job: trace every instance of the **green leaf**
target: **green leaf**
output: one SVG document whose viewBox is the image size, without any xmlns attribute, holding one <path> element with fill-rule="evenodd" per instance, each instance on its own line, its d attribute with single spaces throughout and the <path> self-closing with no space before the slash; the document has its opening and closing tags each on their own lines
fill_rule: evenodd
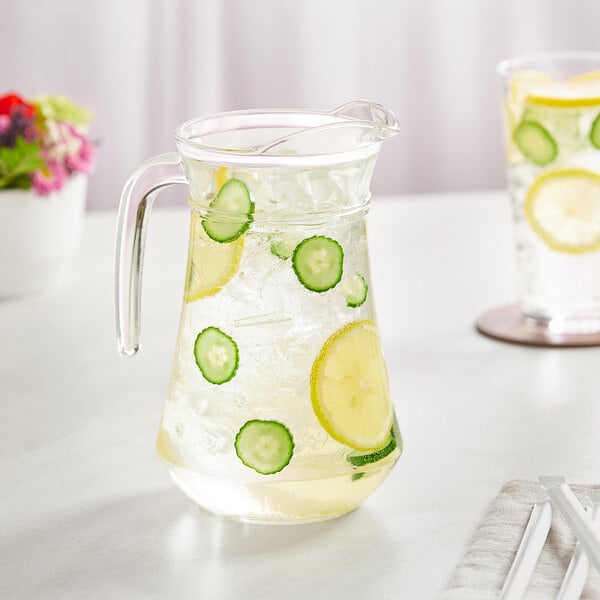
<svg viewBox="0 0 600 600">
<path fill-rule="evenodd" d="M 14 179 L 11 184 L 11 188 L 16 189 L 20 189 L 27 190 L 32 187 L 31 179 L 26 175 L 21 175 Z"/>
<path fill-rule="evenodd" d="M 13 188 L 28 189 L 29 185 L 24 182 L 28 175 L 45 167 L 45 163 L 40 153 L 40 142 L 27 142 L 22 137 L 18 137 L 14 147 L 0 147 L 0 189 L 5 188 Z"/>
</svg>

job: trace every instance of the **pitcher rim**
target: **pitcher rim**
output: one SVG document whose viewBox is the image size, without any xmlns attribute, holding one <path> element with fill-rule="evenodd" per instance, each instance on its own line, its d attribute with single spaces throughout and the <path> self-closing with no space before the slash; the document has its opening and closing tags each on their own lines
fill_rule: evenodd
<svg viewBox="0 0 600 600">
<path fill-rule="evenodd" d="M 252 117 L 264 122 L 263 126 L 267 127 L 270 121 L 287 117 L 303 118 L 307 123 L 304 127 L 313 127 L 322 125 L 348 122 L 360 125 L 368 122 L 341 116 L 334 116 L 325 111 L 284 108 L 273 108 L 269 109 L 247 109 L 221 112 L 187 120 L 176 127 L 174 135 L 178 151 L 184 156 L 220 165 L 232 165 L 262 167 L 315 167 L 328 166 L 364 160 L 378 153 L 381 146 L 381 140 L 367 142 L 356 148 L 337 152 L 292 154 L 281 155 L 273 154 L 258 154 L 242 149 L 226 149 L 201 143 L 191 138 L 190 133 L 202 123 L 205 127 L 203 134 L 242 129 L 231 125 Z M 216 122 L 229 122 L 229 126 L 216 127 Z M 378 124 L 372 123 L 373 129 L 377 128 Z M 256 124 L 254 128 L 261 127 Z"/>
</svg>

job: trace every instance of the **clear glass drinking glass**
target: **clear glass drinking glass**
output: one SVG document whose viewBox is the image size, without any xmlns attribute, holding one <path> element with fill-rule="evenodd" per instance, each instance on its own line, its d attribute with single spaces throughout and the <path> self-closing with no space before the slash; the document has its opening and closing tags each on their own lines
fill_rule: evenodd
<svg viewBox="0 0 600 600">
<path fill-rule="evenodd" d="M 503 98 L 508 186 L 512 201 L 518 265 L 521 291 L 520 308 L 525 324 L 537 327 L 537 331 L 577 344 L 578 336 L 591 342 L 600 331 L 600 53 L 564 52 L 514 58 L 501 63 L 497 69 L 503 80 Z"/>
<path fill-rule="evenodd" d="M 382 482 L 402 452 L 402 441 L 395 419 L 375 316 L 369 272 L 365 219 L 370 200 L 369 184 L 381 143 L 399 132 L 395 116 L 379 104 L 358 100 L 330 112 L 274 111 L 242 111 L 189 121 L 176 128 L 177 153 L 151 158 L 128 180 L 121 198 L 117 252 L 117 323 L 120 354 L 133 355 L 139 347 L 140 278 L 147 216 L 157 190 L 176 182 L 190 187 L 191 226 L 181 319 L 170 383 L 157 440 L 157 450 L 178 486 L 195 502 L 214 513 L 256 522 L 305 522 L 332 518 L 354 509 Z"/>
</svg>

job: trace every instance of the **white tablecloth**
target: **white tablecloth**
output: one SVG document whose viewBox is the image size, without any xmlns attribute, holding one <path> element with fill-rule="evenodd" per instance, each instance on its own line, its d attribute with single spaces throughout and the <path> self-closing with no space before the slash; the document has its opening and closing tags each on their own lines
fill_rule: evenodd
<svg viewBox="0 0 600 600">
<path fill-rule="evenodd" d="M 481 311 L 517 298 L 509 204 L 504 192 L 376 198 L 369 219 L 373 287 L 395 403 L 405 442 L 405 454 L 381 488 L 357 511 L 341 519 L 298 527 L 249 526 L 216 518 L 195 507 L 171 482 L 153 447 L 168 379 L 178 323 L 187 239 L 187 210 L 155 208 L 149 233 L 142 306 L 143 350 L 135 359 L 119 359 L 114 344 L 113 281 L 114 214 L 94 213 L 87 218 L 84 243 L 70 279 L 61 288 L 39 296 L 0 302 L 0 598 L 238 599 L 243 598 L 431 599 L 440 593 L 491 500 L 506 480 L 561 473 L 571 482 L 600 482 L 600 349 L 539 349 L 502 344 L 476 334 L 473 323 Z"/>
</svg>

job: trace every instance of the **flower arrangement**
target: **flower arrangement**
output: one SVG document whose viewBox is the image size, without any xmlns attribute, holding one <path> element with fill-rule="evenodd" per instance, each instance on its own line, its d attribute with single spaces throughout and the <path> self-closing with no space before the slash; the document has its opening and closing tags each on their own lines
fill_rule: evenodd
<svg viewBox="0 0 600 600">
<path fill-rule="evenodd" d="M 61 189 L 69 177 L 77 173 L 91 173 L 94 161 L 94 148 L 86 134 L 88 125 L 93 115 L 89 109 L 76 106 L 65 96 L 41 96 L 29 101 L 14 93 L 0 97 L 0 189 L 34 189 L 37 194 L 44 196 Z"/>
</svg>

